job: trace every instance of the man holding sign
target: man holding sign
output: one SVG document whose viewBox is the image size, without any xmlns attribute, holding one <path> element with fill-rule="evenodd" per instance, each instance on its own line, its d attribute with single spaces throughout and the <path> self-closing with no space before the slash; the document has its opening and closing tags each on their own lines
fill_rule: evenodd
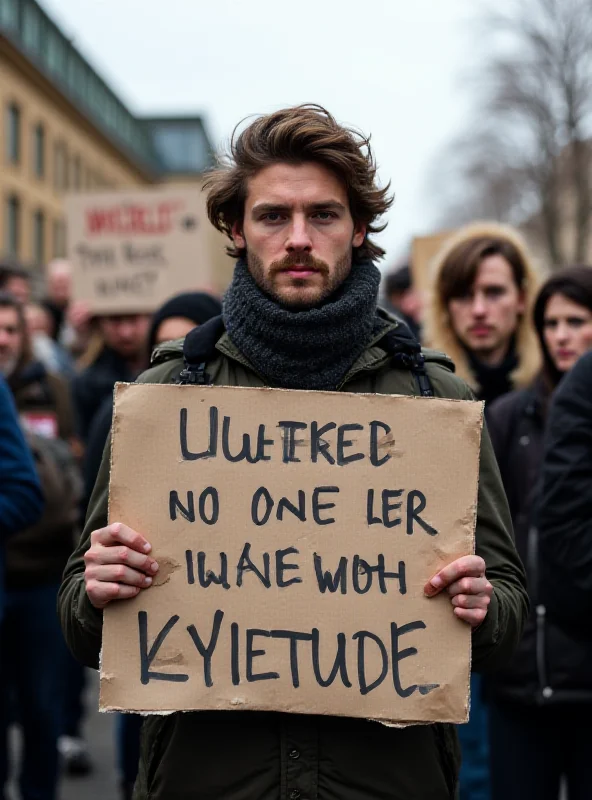
<svg viewBox="0 0 592 800">
<path fill-rule="evenodd" d="M 390 204 L 386 189 L 377 188 L 375 164 L 366 139 L 340 125 L 320 106 L 304 106 L 283 110 L 255 121 L 233 141 L 231 165 L 210 176 L 208 210 L 211 222 L 230 237 L 237 263 L 214 345 L 203 353 L 204 330 L 193 352 L 187 337 L 184 368 L 180 346 L 164 348 L 141 383 L 204 383 L 248 389 L 206 389 L 201 396 L 195 387 L 166 387 L 170 415 L 161 413 L 162 441 L 177 437 L 166 463 L 197 464 L 209 479 L 200 495 L 176 485 L 167 500 L 168 523 L 150 512 L 141 531 L 108 514 L 109 454 L 103 460 L 81 543 L 66 569 L 60 600 L 61 621 L 71 648 L 84 663 L 98 666 L 105 618 L 102 682 L 106 697 L 122 676 L 106 668 L 105 659 L 117 661 L 117 609 L 162 592 L 209 588 L 195 600 L 193 614 L 214 595 L 231 606 L 246 573 L 260 585 L 293 592 L 263 605 L 273 629 L 248 629 L 246 676 L 241 653 L 241 626 L 233 621 L 223 646 L 233 670 L 230 696 L 220 685 L 216 648 L 232 618 L 220 608 L 207 630 L 175 615 L 158 622 L 139 606 L 140 652 L 132 694 L 160 685 L 168 697 L 204 692 L 202 701 L 142 706 L 146 709 L 203 708 L 202 712 L 147 717 L 135 800 L 188 798 L 317 800 L 443 800 L 454 797 L 458 770 L 458 749 L 453 725 L 442 723 L 394 728 L 360 718 L 389 719 L 379 705 L 369 705 L 387 685 L 364 671 L 371 642 L 382 652 L 384 669 L 392 669 L 391 693 L 400 704 L 409 697 L 442 698 L 425 720 L 459 721 L 429 674 L 412 686 L 403 685 L 396 665 L 417 652 L 402 635 L 410 628 L 379 617 L 377 625 L 389 624 L 391 642 L 354 622 L 354 636 L 338 633 L 339 650 L 330 679 L 319 678 L 319 626 L 296 631 L 277 625 L 300 602 L 299 553 L 314 540 L 309 567 L 327 604 L 346 594 L 340 613 L 344 618 L 369 611 L 368 604 L 347 610 L 346 577 L 359 595 L 375 588 L 385 610 L 407 593 L 447 615 L 442 623 L 458 643 L 472 630 L 472 668 L 493 669 L 508 659 L 519 638 L 527 609 L 524 574 L 513 544 L 507 506 L 489 439 L 485 432 L 462 514 L 443 521 L 450 528 L 472 533 L 476 503 L 475 553 L 449 557 L 438 516 L 446 501 L 440 492 L 437 503 L 412 484 L 376 491 L 363 486 L 366 533 L 393 528 L 402 548 L 428 541 L 434 568 L 418 586 L 411 564 L 380 560 L 374 566 L 358 555 L 344 559 L 332 574 L 319 554 L 324 541 L 352 538 L 349 508 L 339 525 L 338 493 L 344 505 L 360 488 L 344 482 L 354 460 L 365 480 L 405 456 L 419 480 L 423 463 L 433 477 L 429 441 L 411 442 L 430 426 L 427 418 L 438 406 L 455 431 L 464 406 L 450 401 L 416 401 L 416 409 L 393 404 L 411 400 L 378 395 L 421 395 L 469 401 L 473 397 L 442 354 L 422 354 L 402 325 L 376 309 L 380 274 L 374 263 L 384 252 L 370 238 L 381 229 L 375 222 Z M 125 411 L 142 426 L 151 410 L 132 413 L 134 392 L 152 387 L 119 387 L 120 430 L 114 438 L 111 511 L 130 493 L 138 460 L 131 464 L 117 445 L 126 428 Z M 212 525 L 219 564 L 231 567 L 205 571 L 203 553 L 183 548 L 183 564 L 164 556 L 159 532 L 166 523 L 186 543 L 198 516 L 200 536 Z M 326 392 L 366 393 L 382 415 L 396 408 L 419 424 L 392 439 L 393 417 L 347 418 L 348 398 Z M 325 485 L 314 488 L 284 482 L 285 497 L 279 497 L 273 480 L 302 462 L 323 465 Z M 269 483 L 233 484 L 230 508 L 219 500 L 224 475 L 237 461 Z M 278 639 L 289 640 L 288 680 L 273 669 L 263 674 L 264 652 Z M 469 475 L 450 453 L 448 473 L 441 478 L 448 493 L 465 493 Z M 278 687 L 305 683 L 319 700 L 316 710 L 300 695 L 300 708 L 282 701 Z M 343 717 L 332 716 L 321 690 L 340 673 Z M 178 632 L 200 654 L 203 669 L 189 677 L 189 656 L 170 645 Z M 247 500 L 257 538 L 233 551 L 243 523 L 237 518 Z M 316 685 L 296 658 L 299 641 L 316 655 Z M 303 413 L 297 418 L 291 396 L 259 391 L 256 387 L 319 391 L 318 396 L 297 392 Z M 269 525 L 293 525 L 295 546 L 283 549 Z M 432 663 L 451 662 L 449 641 L 433 637 Z M 261 560 L 253 554 L 261 542 L 270 553 L 275 540 L 272 577 L 268 551 Z M 344 653 L 353 639 L 357 645 L 357 672 Z M 481 409 L 469 403 L 472 432 Z M 406 717 L 397 711 L 399 721 L 422 719 L 421 708 Z M 248 420 L 242 440 L 232 429 Z M 297 526 L 314 520 L 318 531 Z M 263 710 L 218 711 L 242 706 Z M 335 421 L 325 421 L 332 402 Z M 316 397 L 319 415 L 309 418 Z M 229 524 L 215 526 L 225 513 Z M 107 706 L 124 707 L 120 698 Z M 134 699 L 126 707 L 142 709 Z"/>
</svg>

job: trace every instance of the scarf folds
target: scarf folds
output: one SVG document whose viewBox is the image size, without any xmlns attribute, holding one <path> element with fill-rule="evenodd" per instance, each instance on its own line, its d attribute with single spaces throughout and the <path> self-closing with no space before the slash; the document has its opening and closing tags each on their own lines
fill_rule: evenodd
<svg viewBox="0 0 592 800">
<path fill-rule="evenodd" d="M 262 291 L 249 272 L 246 262 L 242 259 L 237 262 L 233 278 L 223 302 L 223 318 L 228 335 L 234 344 L 263 378 L 273 387 L 295 389 L 322 390 L 335 390 L 372 338 L 384 324 L 376 315 L 377 299 L 380 282 L 380 272 L 371 261 L 354 263 L 350 273 L 342 285 L 317 308 L 293 310 L 280 304 Z"/>
</svg>

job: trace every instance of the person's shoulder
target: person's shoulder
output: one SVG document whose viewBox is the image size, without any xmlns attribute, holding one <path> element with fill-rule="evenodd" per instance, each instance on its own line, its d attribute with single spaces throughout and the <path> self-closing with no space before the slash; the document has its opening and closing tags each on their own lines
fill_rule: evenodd
<svg viewBox="0 0 592 800">
<path fill-rule="evenodd" d="M 535 399 L 535 393 L 531 387 L 527 387 L 509 392 L 493 401 L 488 408 L 488 415 L 493 416 L 512 416 L 517 413 L 526 408 L 530 401 Z"/>
<path fill-rule="evenodd" d="M 471 389 L 465 381 L 454 373 L 454 365 L 451 359 L 444 354 L 434 350 L 424 350 L 421 351 L 424 355 L 426 371 L 432 385 L 433 391 L 436 397 L 453 399 L 472 400 L 476 400 Z"/>
<path fill-rule="evenodd" d="M 565 377 L 559 386 L 558 393 L 564 394 L 564 393 L 576 390 L 582 390 L 586 392 L 586 397 L 592 404 L 592 350 L 580 358 L 573 368 Z"/>
</svg>

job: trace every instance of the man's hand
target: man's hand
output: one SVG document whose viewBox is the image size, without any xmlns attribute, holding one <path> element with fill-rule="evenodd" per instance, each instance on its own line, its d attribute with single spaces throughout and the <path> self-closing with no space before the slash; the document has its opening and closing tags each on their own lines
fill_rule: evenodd
<svg viewBox="0 0 592 800">
<path fill-rule="evenodd" d="M 485 562 L 481 557 L 472 555 L 460 558 L 451 563 L 434 575 L 424 588 L 424 593 L 429 597 L 434 596 L 445 590 L 450 594 L 455 615 L 475 628 L 485 620 L 493 591 L 492 585 L 485 576 Z"/>
<path fill-rule="evenodd" d="M 93 606 L 101 610 L 111 601 L 135 597 L 142 588 L 148 588 L 152 583 L 152 578 L 158 570 L 158 563 L 148 555 L 151 550 L 151 545 L 143 536 L 122 523 L 115 523 L 91 533 L 91 546 L 85 554 L 85 581 L 87 594 Z"/>
</svg>

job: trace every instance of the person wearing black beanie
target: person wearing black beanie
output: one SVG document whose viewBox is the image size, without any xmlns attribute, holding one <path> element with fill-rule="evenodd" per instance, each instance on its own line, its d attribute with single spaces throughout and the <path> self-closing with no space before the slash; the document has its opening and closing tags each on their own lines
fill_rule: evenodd
<svg viewBox="0 0 592 800">
<path fill-rule="evenodd" d="M 163 342 L 184 337 L 193 328 L 206 322 L 210 319 L 222 313 L 221 301 L 206 292 L 188 292 L 174 296 L 164 303 L 154 314 L 148 337 L 149 356 L 151 354 L 155 346 Z"/>
</svg>

